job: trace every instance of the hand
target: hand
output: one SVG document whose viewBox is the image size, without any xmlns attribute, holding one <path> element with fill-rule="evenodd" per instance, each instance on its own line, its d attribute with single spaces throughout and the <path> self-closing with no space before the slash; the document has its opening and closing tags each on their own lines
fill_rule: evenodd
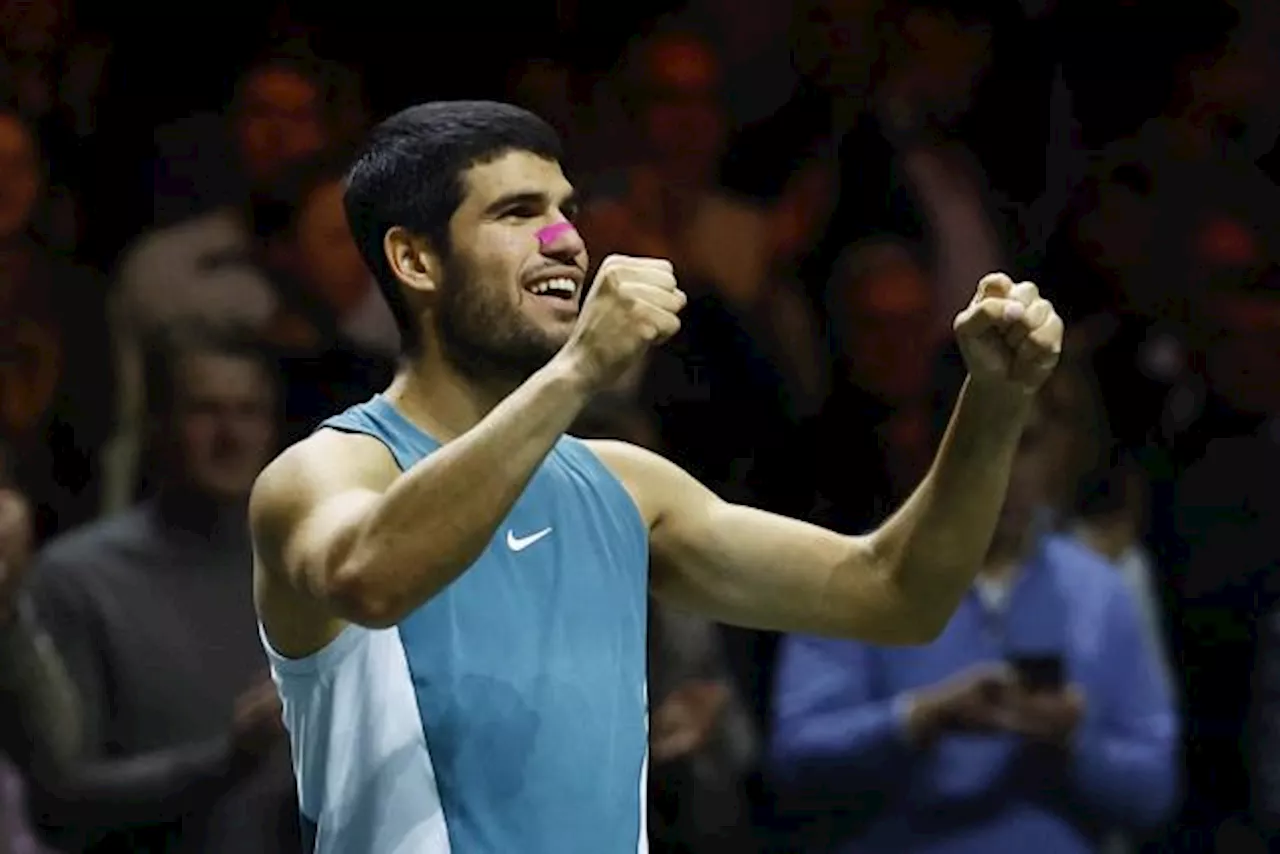
<svg viewBox="0 0 1280 854">
<path fill-rule="evenodd" d="M 254 764 L 268 753 L 285 735 L 282 714 L 282 707 L 276 686 L 268 677 L 263 677 L 250 688 L 241 694 L 235 702 L 232 726 L 232 745 L 238 759 Z"/>
<path fill-rule="evenodd" d="M 973 383 L 1030 396 L 1038 389 L 1052 372 L 1058 361 L 1062 346 L 1063 324 L 1050 303 L 1041 297 L 1036 286 L 1029 282 L 1014 283 L 1002 272 L 983 277 L 971 305 L 957 316 L 953 329 Z"/>
<path fill-rule="evenodd" d="M 1052 691 L 1032 691 L 1019 687 L 1008 696 L 1012 730 L 1030 739 L 1047 744 L 1065 746 L 1070 742 L 1084 714 L 1085 702 L 1083 694 L 1075 687 Z"/>
<path fill-rule="evenodd" d="M 693 752 L 703 745 L 713 729 L 728 699 L 728 692 L 724 685 L 711 681 L 690 681 L 682 685 L 664 699 L 652 715 L 651 738 L 651 752 L 655 762 L 670 761 Z"/>
<path fill-rule="evenodd" d="M 33 532 L 29 505 L 23 496 L 14 490 L 0 488 L 0 624 L 7 622 L 12 616 L 21 584 L 30 561 L 33 541 Z"/>
<path fill-rule="evenodd" d="M 562 353 L 595 390 L 608 387 L 641 359 L 649 349 L 673 336 L 681 328 L 677 313 L 686 305 L 686 296 L 678 289 L 671 262 L 662 259 L 636 258 L 614 255 L 605 259 L 585 300 L 574 333 Z"/>
<path fill-rule="evenodd" d="M 983 664 L 913 696 L 908 715 L 907 728 L 912 741 L 918 744 L 928 743 L 941 734 L 957 732 L 992 732 L 1008 730 L 1014 722 L 1007 700 L 1017 688 L 1016 677 L 1011 668 L 1003 664 Z"/>
</svg>

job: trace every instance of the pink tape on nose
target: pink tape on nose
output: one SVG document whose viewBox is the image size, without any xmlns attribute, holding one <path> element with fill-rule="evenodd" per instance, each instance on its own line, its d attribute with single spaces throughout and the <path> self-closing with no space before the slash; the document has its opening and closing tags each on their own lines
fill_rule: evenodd
<svg viewBox="0 0 1280 854">
<path fill-rule="evenodd" d="M 570 222 L 560 222 L 545 227 L 537 231 L 535 235 L 540 243 L 540 247 L 544 249 L 556 241 L 562 236 L 567 233 L 577 233 L 575 228 Z"/>
</svg>

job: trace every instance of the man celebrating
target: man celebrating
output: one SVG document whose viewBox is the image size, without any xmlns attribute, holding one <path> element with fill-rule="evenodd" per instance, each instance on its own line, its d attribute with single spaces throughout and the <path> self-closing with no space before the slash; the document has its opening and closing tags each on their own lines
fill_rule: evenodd
<svg viewBox="0 0 1280 854">
<path fill-rule="evenodd" d="M 347 177 L 346 208 L 353 232 L 398 319 L 404 351 L 402 368 L 386 392 L 331 419 L 272 463 L 258 480 L 251 505 L 258 611 L 291 736 L 302 811 L 315 852 L 644 852 L 647 706 L 645 636 L 647 594 L 737 626 L 855 637 L 881 643 L 925 643 L 940 633 L 982 562 L 1002 502 L 1010 464 L 1035 391 L 1057 363 L 1063 324 L 1032 284 L 988 275 L 955 327 L 971 373 L 936 462 L 916 493 L 877 532 L 855 538 L 721 500 L 675 465 L 625 442 L 583 442 L 563 434 L 588 400 L 677 330 L 684 299 L 669 261 L 607 257 L 583 301 L 587 250 L 573 226 L 574 192 L 561 171 L 559 140 L 545 123 L 523 110 L 488 102 L 443 102 L 408 108 L 377 127 Z"/>
</svg>

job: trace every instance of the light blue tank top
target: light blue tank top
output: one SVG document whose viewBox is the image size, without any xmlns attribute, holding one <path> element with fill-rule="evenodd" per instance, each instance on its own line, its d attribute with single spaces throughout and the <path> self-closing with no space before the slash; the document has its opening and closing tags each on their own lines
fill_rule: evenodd
<svg viewBox="0 0 1280 854">
<path fill-rule="evenodd" d="M 648 585 L 648 531 L 627 491 L 584 443 L 566 436 L 557 442 L 478 560 L 463 575 L 391 630 L 349 627 L 329 646 L 307 659 L 285 659 L 266 646 L 284 703 L 310 850 L 319 854 L 576 854 L 631 854 L 648 850 L 644 820 L 647 765 L 646 613 Z M 375 437 L 388 448 L 403 471 L 441 447 L 379 396 L 324 422 L 323 427 Z"/>
</svg>

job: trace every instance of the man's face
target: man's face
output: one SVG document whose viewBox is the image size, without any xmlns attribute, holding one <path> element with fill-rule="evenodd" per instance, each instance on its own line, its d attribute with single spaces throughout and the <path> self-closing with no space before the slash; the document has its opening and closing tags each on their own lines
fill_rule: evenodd
<svg viewBox="0 0 1280 854">
<path fill-rule="evenodd" d="M 322 149 L 327 142 L 320 94 L 312 82 L 296 72 L 281 68 L 264 68 L 254 73 L 245 85 L 235 125 L 237 141 L 242 164 L 251 179 L 257 183 L 279 173 L 282 168 Z"/>
<path fill-rule="evenodd" d="M 544 247 L 536 232 L 576 214 L 573 190 L 557 163 L 528 152 L 516 151 L 469 169 L 463 176 L 464 198 L 449 224 L 450 250 L 444 260 L 444 273 L 434 310 L 434 333 L 446 358 L 455 369 L 474 378 L 500 382 L 520 382 L 542 366 L 567 342 L 576 323 L 588 260 L 586 248 L 576 230 L 563 233 Z M 533 293 L 552 281 L 572 283 L 571 293 Z"/>
<path fill-rule="evenodd" d="M 0 115 L 0 239 L 12 237 L 23 232 L 29 223 L 40 190 L 40 170 L 34 141 L 25 126 L 13 116 Z"/>
<path fill-rule="evenodd" d="M 854 382 L 888 404 L 900 403 L 917 399 L 928 391 L 933 365 L 932 329 L 933 307 L 930 286 L 922 269 L 910 262 L 888 264 L 863 276 L 848 286 L 850 292 L 843 305 L 844 340 L 842 344 Z"/>
<path fill-rule="evenodd" d="M 645 140 L 655 155 L 667 159 L 710 161 L 719 156 L 727 129 L 718 92 L 720 74 L 719 60 L 709 46 L 691 38 L 672 35 L 647 47 L 641 95 L 642 102 L 640 119 Z"/>
<path fill-rule="evenodd" d="M 372 279 L 351 233 L 343 205 L 343 188 L 340 181 L 335 180 L 312 191 L 299 212 L 294 243 L 294 253 L 299 275 L 339 316 L 353 309 L 372 286 Z"/>
<path fill-rule="evenodd" d="M 233 356 L 213 354 L 192 354 L 173 367 L 176 373 L 172 418 L 172 439 L 177 476 L 184 483 L 202 493 L 223 500 L 236 500 L 247 496 L 255 479 L 270 458 L 275 446 L 275 404 L 273 386 L 261 367 L 250 360 Z"/>
<path fill-rule="evenodd" d="M 960 23 L 950 14 L 929 9 L 916 9 L 909 13 L 901 28 L 901 54 L 891 72 L 891 86 L 914 102 L 916 109 L 941 126 L 948 126 L 968 112 L 977 88 L 988 68 L 991 36 L 988 25 Z"/>
</svg>

